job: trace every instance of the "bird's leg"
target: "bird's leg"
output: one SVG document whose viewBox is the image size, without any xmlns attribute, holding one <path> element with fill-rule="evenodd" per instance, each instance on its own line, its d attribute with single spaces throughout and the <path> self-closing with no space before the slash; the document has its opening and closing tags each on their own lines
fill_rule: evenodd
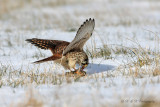
<svg viewBox="0 0 160 107">
<path fill-rule="evenodd" d="M 82 76 L 85 76 L 86 74 L 86 72 L 82 70 L 84 69 L 82 65 L 82 68 L 80 64 L 80 67 L 77 69 L 73 69 L 76 70 L 72 73 L 75 74 Z"/>
<path fill-rule="evenodd" d="M 76 68 L 76 63 L 73 68 L 74 70 L 75 72 L 76 70 L 75 66 Z"/>
<path fill-rule="evenodd" d="M 73 68 L 75 70 L 70 72 L 73 74 L 79 74 L 81 69 L 80 66 L 77 70 L 75 67 L 77 66 L 75 64 Z"/>
<path fill-rule="evenodd" d="M 74 74 L 77 74 L 78 70 L 75 68 L 76 66 L 75 64 L 73 68 L 75 70 L 71 72 Z"/>
<path fill-rule="evenodd" d="M 78 71 L 81 71 L 81 67 L 79 67 Z"/>
<path fill-rule="evenodd" d="M 83 69 L 87 67 L 89 65 L 87 64 L 86 64 L 82 66 L 81 69 L 83 72 Z"/>
<path fill-rule="evenodd" d="M 74 68 L 77 66 L 73 66 L 75 67 L 69 69 L 70 71 L 71 72 L 66 73 L 66 75 L 73 76 L 74 75 L 81 76 L 85 76 L 86 74 L 86 72 L 82 70 L 84 69 L 84 68 L 80 66 L 78 69 Z M 74 69 L 74 71 L 73 71 L 70 69 Z"/>
</svg>

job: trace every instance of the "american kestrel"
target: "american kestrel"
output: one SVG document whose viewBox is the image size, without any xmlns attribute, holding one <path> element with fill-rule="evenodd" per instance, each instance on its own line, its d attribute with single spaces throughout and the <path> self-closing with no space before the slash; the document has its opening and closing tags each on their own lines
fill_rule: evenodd
<svg viewBox="0 0 160 107">
<path fill-rule="evenodd" d="M 79 73 L 89 64 L 89 60 L 87 54 L 84 52 L 83 47 L 87 40 L 92 36 L 92 32 L 93 32 L 95 26 L 95 22 L 93 18 L 92 20 L 90 17 L 90 19 L 85 21 L 80 27 L 77 32 L 76 36 L 75 37 L 71 42 L 56 40 L 36 39 L 38 38 L 27 39 L 26 41 L 31 42 L 29 43 L 33 44 L 39 48 L 47 50 L 46 49 L 52 50 L 51 51 L 53 55 L 47 58 L 34 62 L 35 63 L 40 63 L 48 61 L 55 61 L 56 63 L 60 63 L 65 69 L 69 69 L 71 71 L 73 68 L 76 72 L 73 73 Z M 79 64 L 81 70 L 77 71 L 75 68 L 76 64 Z"/>
</svg>

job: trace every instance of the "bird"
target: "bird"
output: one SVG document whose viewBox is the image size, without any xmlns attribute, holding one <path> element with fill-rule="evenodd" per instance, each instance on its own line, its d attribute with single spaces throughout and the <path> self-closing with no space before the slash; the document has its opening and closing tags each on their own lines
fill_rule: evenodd
<svg viewBox="0 0 160 107">
<path fill-rule="evenodd" d="M 73 72 L 77 74 L 82 71 L 83 71 L 83 69 L 87 67 L 89 63 L 89 59 L 87 55 L 83 49 L 84 45 L 87 41 L 92 35 L 95 25 L 95 21 L 93 17 L 93 19 L 89 18 L 90 19 L 86 19 L 84 23 L 81 25 L 77 31 L 75 38 L 70 42 L 59 40 L 54 40 L 42 39 L 34 38 L 30 39 L 26 39 L 26 41 L 42 49 L 49 50 L 51 51 L 53 55 L 47 58 L 33 62 L 34 63 L 39 63 L 37 64 L 48 61 L 53 61 L 60 64 L 66 69 L 70 70 L 72 72 L 73 68 L 75 72 Z M 80 71 L 76 70 L 76 64 L 79 64 L 80 68 L 79 66 Z"/>
</svg>

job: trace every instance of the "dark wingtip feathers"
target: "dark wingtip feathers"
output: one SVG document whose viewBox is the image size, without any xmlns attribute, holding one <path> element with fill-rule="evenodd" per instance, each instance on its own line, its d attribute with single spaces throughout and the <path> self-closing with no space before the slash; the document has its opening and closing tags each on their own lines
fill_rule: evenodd
<svg viewBox="0 0 160 107">
<path fill-rule="evenodd" d="M 93 19 L 91 18 L 89 18 L 89 21 L 87 18 L 85 22 L 92 21 L 94 21 L 94 17 Z"/>
<path fill-rule="evenodd" d="M 83 24 L 84 25 L 87 23 L 92 23 L 92 21 L 95 25 L 95 21 L 93 17 L 93 19 L 91 18 L 87 19 L 86 20 Z"/>
<path fill-rule="evenodd" d="M 31 41 L 36 39 L 38 38 L 34 38 L 30 39 L 26 39 L 25 41 Z"/>
<path fill-rule="evenodd" d="M 95 25 L 95 21 L 93 17 L 93 19 L 91 18 L 87 19 L 86 20 L 79 28 L 78 31 L 84 26 L 88 23 L 92 23 L 93 21 L 93 29 Z M 78 33 L 78 32 L 77 31 L 77 33 Z"/>
<path fill-rule="evenodd" d="M 30 42 L 33 40 L 31 39 L 27 39 L 24 41 Z"/>
<path fill-rule="evenodd" d="M 47 42 L 44 40 L 39 39 L 35 38 L 31 38 L 33 39 L 28 39 L 24 40 L 27 41 L 29 43 L 33 44 L 33 45 L 38 47 L 42 49 L 48 49 L 49 47 L 48 46 L 48 42 Z"/>
<path fill-rule="evenodd" d="M 27 41 L 27 42 L 32 44 L 37 38 L 33 38 L 32 39 L 28 39 L 24 40 Z"/>
<path fill-rule="evenodd" d="M 89 17 L 89 21 L 88 18 L 84 23 L 84 24 L 87 23 L 93 23 L 94 27 L 95 25 L 95 19 L 93 18 L 94 19 L 90 18 Z"/>
</svg>

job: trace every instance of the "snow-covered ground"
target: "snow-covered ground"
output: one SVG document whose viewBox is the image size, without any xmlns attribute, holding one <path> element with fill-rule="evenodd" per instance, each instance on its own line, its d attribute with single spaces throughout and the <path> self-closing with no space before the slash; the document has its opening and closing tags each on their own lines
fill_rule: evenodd
<svg viewBox="0 0 160 107">
<path fill-rule="evenodd" d="M 160 103 L 160 96 L 158 95 L 160 92 L 160 61 L 159 51 L 160 21 L 160 0 L 78 0 L 36 0 L 32 1 L 24 0 L 2 0 L 0 3 L 0 107 L 4 107 L 8 106 L 15 107 L 24 107 L 28 106 L 39 107 L 55 107 L 83 107 L 131 106 L 158 106 Z M 90 17 L 95 19 L 96 26 L 92 37 L 86 44 L 84 48 L 90 58 L 90 65 L 84 70 L 87 71 L 87 76 L 79 78 L 69 77 L 63 76 L 64 72 L 69 72 L 53 62 L 48 62 L 40 64 L 31 64 L 35 61 L 51 55 L 50 50 L 41 50 L 27 43 L 25 40 L 31 38 L 39 38 L 71 41 L 75 37 L 76 31 L 83 22 Z M 109 50 L 111 54 L 104 53 Z"/>
</svg>

